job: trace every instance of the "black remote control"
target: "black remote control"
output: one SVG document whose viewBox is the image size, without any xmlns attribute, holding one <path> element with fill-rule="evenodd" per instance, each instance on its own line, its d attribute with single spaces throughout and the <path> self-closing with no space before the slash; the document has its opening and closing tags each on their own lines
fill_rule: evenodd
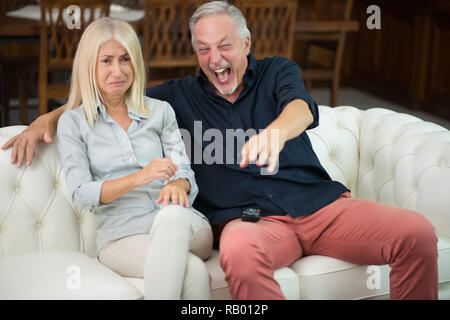
<svg viewBox="0 0 450 320">
<path fill-rule="evenodd" d="M 259 221 L 260 217 L 260 211 L 259 209 L 251 208 L 246 208 L 241 214 L 241 219 L 244 221 L 253 222 L 255 222 Z"/>
</svg>

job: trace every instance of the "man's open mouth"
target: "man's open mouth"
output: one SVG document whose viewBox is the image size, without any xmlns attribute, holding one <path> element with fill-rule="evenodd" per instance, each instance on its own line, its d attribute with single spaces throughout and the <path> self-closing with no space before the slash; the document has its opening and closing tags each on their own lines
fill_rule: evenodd
<svg viewBox="0 0 450 320">
<path fill-rule="evenodd" d="M 213 70 L 214 73 L 217 79 L 220 83 L 224 83 L 224 82 L 228 81 L 229 77 L 231 73 L 231 68 L 220 68 L 222 69 Z"/>
</svg>

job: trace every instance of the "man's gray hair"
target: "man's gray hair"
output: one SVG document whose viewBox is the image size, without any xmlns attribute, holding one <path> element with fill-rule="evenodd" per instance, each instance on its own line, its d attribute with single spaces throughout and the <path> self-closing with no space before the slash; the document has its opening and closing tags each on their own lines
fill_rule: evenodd
<svg viewBox="0 0 450 320">
<path fill-rule="evenodd" d="M 200 19 L 204 17 L 209 15 L 226 14 L 232 18 L 235 23 L 239 34 L 243 42 L 248 37 L 251 42 L 251 35 L 249 30 L 247 27 L 246 19 L 244 17 L 241 11 L 236 7 L 230 4 L 225 1 L 213 1 L 204 4 L 199 7 L 194 13 L 190 19 L 189 24 L 191 35 L 191 42 L 195 52 L 196 47 L 195 44 L 196 40 L 194 30 L 197 23 Z"/>
</svg>

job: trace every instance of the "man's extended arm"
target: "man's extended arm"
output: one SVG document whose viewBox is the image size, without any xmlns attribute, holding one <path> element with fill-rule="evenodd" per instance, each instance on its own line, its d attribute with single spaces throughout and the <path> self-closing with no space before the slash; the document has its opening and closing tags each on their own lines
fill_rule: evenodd
<svg viewBox="0 0 450 320">
<path fill-rule="evenodd" d="M 40 116 L 30 124 L 31 125 L 18 135 L 8 140 L 0 149 L 5 150 L 12 146 L 11 164 L 17 163 L 17 167 L 21 167 L 23 163 L 24 158 L 26 158 L 26 166 L 31 166 L 34 155 L 34 151 L 38 142 L 42 140 L 48 143 L 52 143 L 52 138 L 55 132 L 60 115 L 67 109 L 66 104 L 48 113 Z"/>
</svg>

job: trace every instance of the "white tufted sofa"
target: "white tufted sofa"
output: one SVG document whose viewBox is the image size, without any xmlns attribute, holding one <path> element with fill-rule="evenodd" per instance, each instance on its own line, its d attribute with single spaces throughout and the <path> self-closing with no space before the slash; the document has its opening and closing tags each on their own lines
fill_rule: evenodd
<svg viewBox="0 0 450 320">
<path fill-rule="evenodd" d="M 48 145 L 40 144 L 33 165 L 27 168 L 17 168 L 10 164 L 10 150 L 0 152 L 0 299 L 139 299 L 143 297 L 143 279 L 123 278 L 100 264 L 95 258 L 95 216 L 89 212 L 79 212 L 72 204 L 66 190 L 60 162 L 55 144 Z M 352 192 L 353 197 L 369 199 L 415 210 L 425 215 L 435 227 L 439 238 L 439 299 L 450 299 L 450 132 L 444 128 L 411 116 L 380 108 L 363 111 L 353 107 L 332 107 L 320 106 L 320 126 L 308 132 L 316 152 L 325 168 L 333 178 L 345 184 Z M 362 266 L 323 256 L 308 256 L 300 259 L 290 266 L 277 270 L 275 276 L 288 299 L 368 299 L 389 298 L 389 266 Z M 206 263 L 211 276 L 212 299 L 230 299 L 223 273 L 218 262 L 218 252 L 214 251 L 213 255 Z M 13 126 L 0 129 L 0 145 L 26 127 Z"/>
</svg>

